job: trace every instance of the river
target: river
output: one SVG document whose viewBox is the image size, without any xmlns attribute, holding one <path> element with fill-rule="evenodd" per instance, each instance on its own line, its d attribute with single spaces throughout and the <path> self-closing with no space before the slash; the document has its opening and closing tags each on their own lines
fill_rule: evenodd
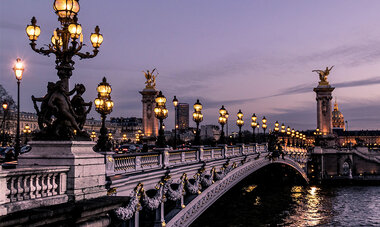
<svg viewBox="0 0 380 227">
<path fill-rule="evenodd" d="M 380 186 L 286 186 L 258 185 L 246 183 L 238 185 L 229 191 L 207 210 L 191 225 L 193 227 L 222 226 L 290 226 L 380 226 Z"/>
</svg>

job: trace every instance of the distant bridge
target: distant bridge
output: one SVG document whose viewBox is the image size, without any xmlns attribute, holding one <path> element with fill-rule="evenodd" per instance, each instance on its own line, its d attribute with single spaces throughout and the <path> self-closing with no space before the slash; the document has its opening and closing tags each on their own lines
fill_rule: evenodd
<svg viewBox="0 0 380 227">
<path fill-rule="evenodd" d="M 114 153 L 106 153 L 106 170 L 110 186 L 109 195 L 130 196 L 130 199 L 125 206 L 116 210 L 116 215 L 120 220 L 128 221 L 130 226 L 139 226 L 139 209 L 145 209 L 155 212 L 154 226 L 188 226 L 211 205 L 226 192 L 254 172 L 270 164 L 277 163 L 286 165 L 291 167 L 296 171 L 307 181 L 306 169 L 307 153 L 305 149 L 289 147 L 284 148 L 285 157 L 272 157 L 273 153 L 268 152 L 266 144 L 260 145 L 227 146 L 210 148 L 202 147 L 184 150 L 174 150 L 164 149 L 147 153 L 114 155 Z M 170 210 L 164 211 L 166 201 L 175 201 L 176 206 Z"/>
</svg>

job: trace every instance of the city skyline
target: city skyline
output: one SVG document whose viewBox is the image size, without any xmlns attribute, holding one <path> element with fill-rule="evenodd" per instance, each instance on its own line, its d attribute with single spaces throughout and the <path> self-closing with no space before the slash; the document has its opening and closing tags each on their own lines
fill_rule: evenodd
<svg viewBox="0 0 380 227">
<path fill-rule="evenodd" d="M 96 59 L 80 61 L 76 58 L 75 70 L 70 82 L 72 88 L 75 83 L 85 83 L 87 90 L 84 96 L 86 101 L 93 101 L 96 96 L 96 86 L 105 75 L 113 89 L 111 95 L 116 104 L 111 117 L 126 116 L 141 117 L 141 96 L 138 92 L 145 88 L 143 70 L 157 68 L 159 73 L 157 81 L 157 89 L 162 90 L 168 101 L 169 115 L 164 124 L 169 128 L 174 128 L 174 110 L 171 101 L 175 94 L 182 103 L 189 103 L 191 113 L 192 107 L 198 97 L 204 108 L 204 124 L 217 124 L 218 110 L 223 104 L 230 113 L 229 123 L 231 131 L 238 129 L 235 124 L 237 110 L 243 109 L 245 124 L 242 128 L 250 130 L 250 116 L 255 112 L 260 120 L 264 114 L 271 124 L 277 120 L 298 129 L 314 129 L 316 125 L 316 110 L 315 93 L 311 90 L 318 84 L 318 75 L 311 70 L 335 65 L 329 77 L 330 84 L 336 88 L 332 95 L 338 98 L 339 107 L 349 124 L 349 129 L 376 129 L 380 127 L 378 102 L 380 77 L 378 73 L 380 59 L 378 50 L 380 35 L 377 7 L 380 3 L 370 1 L 358 3 L 354 1 L 342 1 L 310 3 L 299 1 L 269 3 L 244 1 L 239 3 L 225 2 L 151 2 L 130 2 L 118 1 L 114 4 L 95 1 L 81 1 L 80 22 L 84 28 L 85 51 L 90 51 L 89 35 L 97 24 L 105 40 Z M 21 111 L 34 112 L 30 95 L 41 96 L 46 92 L 46 81 L 58 81 L 54 64 L 54 57 L 46 58 L 39 56 L 30 49 L 24 29 L 34 15 L 42 31 L 37 46 L 48 45 L 53 29 L 59 25 L 50 3 L 43 1 L 5 1 L 1 2 L 0 44 L 1 84 L 15 99 L 16 95 L 16 82 L 11 68 L 17 57 L 23 58 L 26 66 L 21 86 Z M 89 117 L 101 118 L 93 109 Z M 196 125 L 191 121 L 190 126 Z"/>
</svg>

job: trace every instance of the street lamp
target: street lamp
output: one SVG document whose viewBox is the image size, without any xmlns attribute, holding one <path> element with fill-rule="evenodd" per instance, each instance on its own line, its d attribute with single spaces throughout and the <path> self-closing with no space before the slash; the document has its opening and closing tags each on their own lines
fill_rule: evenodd
<svg viewBox="0 0 380 227">
<path fill-rule="evenodd" d="M 257 117 L 256 117 L 255 113 L 254 113 L 251 118 L 252 122 L 251 120 L 251 126 L 253 130 L 252 141 L 254 143 L 256 142 L 255 135 L 255 130 L 258 126 L 258 123 L 255 121 L 257 121 Z"/>
<path fill-rule="evenodd" d="M 17 58 L 13 68 L 17 82 L 17 122 L 16 135 L 15 154 L 16 160 L 18 156 L 20 151 L 20 81 L 21 81 L 24 70 L 24 67 L 22 62 L 20 58 Z"/>
<path fill-rule="evenodd" d="M 114 104 L 111 98 L 110 94 L 112 90 L 105 77 L 104 76 L 102 82 L 98 85 L 97 89 L 98 95 L 94 102 L 96 111 L 101 115 L 102 123 L 101 129 L 100 130 L 100 134 L 96 145 L 95 148 L 96 151 L 109 151 L 112 147 L 112 145 L 107 135 L 108 131 L 106 127 L 105 126 L 105 120 L 107 115 L 111 113 L 113 108 Z"/>
<path fill-rule="evenodd" d="M 227 111 L 224 107 L 224 105 L 222 105 L 222 106 L 219 110 L 220 117 L 219 115 L 218 121 L 221 126 L 221 130 L 220 141 L 221 144 L 225 144 L 224 126 L 227 122 L 228 120 L 228 116 L 229 116 Z"/>
<path fill-rule="evenodd" d="M 203 120 L 203 114 L 201 113 L 202 107 L 203 109 L 201 102 L 200 104 L 199 99 L 197 99 L 197 101 L 194 105 L 193 119 L 196 124 L 196 130 L 195 141 L 195 145 L 200 145 L 200 134 L 199 125 Z"/>
<path fill-rule="evenodd" d="M 267 123 L 266 125 L 267 121 L 267 118 L 266 120 L 265 115 L 262 119 L 262 126 L 264 134 L 264 142 L 266 142 L 266 138 L 265 131 L 267 127 Z"/>
<path fill-rule="evenodd" d="M 26 32 L 30 41 L 31 48 L 36 52 L 40 54 L 48 56 L 53 53 L 56 57 L 56 64 L 57 74 L 63 83 L 63 87 L 68 91 L 68 81 L 71 76 L 74 69 L 73 65 L 76 63 L 71 58 L 76 55 L 80 57 L 80 59 L 86 59 L 95 57 L 98 53 L 98 49 L 103 41 L 103 36 L 98 32 L 100 31 L 98 26 L 95 27 L 95 32 L 90 35 L 90 40 L 94 48 L 92 55 L 88 52 L 82 54 L 80 51 L 84 45 L 83 42 L 82 28 L 78 21 L 77 15 L 80 9 L 79 0 L 54 0 L 53 7 L 55 12 L 61 25 L 60 28 L 55 29 L 51 38 L 51 44 L 47 45 L 47 49 L 43 48 L 36 48 L 36 42 L 41 32 L 40 26 L 37 26 L 37 21 L 35 17 L 31 18 L 31 25 L 27 25 Z"/>
<path fill-rule="evenodd" d="M 25 142 L 23 143 L 27 144 L 28 140 L 28 136 L 31 132 L 30 126 L 27 124 L 24 126 L 23 132 L 25 136 Z"/>
<path fill-rule="evenodd" d="M 278 133 L 280 129 L 279 128 L 279 122 L 277 121 L 276 120 L 274 130 L 276 134 Z"/>
<path fill-rule="evenodd" d="M 166 104 L 166 100 L 165 95 L 164 97 L 161 90 L 155 100 L 156 104 L 156 106 L 154 109 L 155 115 L 158 120 L 159 118 L 160 125 L 159 134 L 157 142 L 157 146 L 161 148 L 164 148 L 166 144 L 164 133 L 163 122 L 164 119 L 167 118 L 168 114 L 168 110 L 165 105 Z"/>
<path fill-rule="evenodd" d="M 295 137 L 294 139 L 295 135 L 295 131 L 293 127 L 291 131 L 292 143 L 293 148 L 295 145 Z"/>
<path fill-rule="evenodd" d="M 285 127 L 284 123 L 282 123 L 280 133 L 281 131 L 282 136 L 282 140 L 283 144 L 285 144 L 285 140 L 286 126 Z"/>
<path fill-rule="evenodd" d="M 175 120 L 174 135 L 175 133 L 174 138 L 174 142 L 173 149 L 176 149 L 177 145 L 177 130 L 178 126 L 177 123 L 178 125 L 177 120 L 177 109 L 178 103 L 179 103 L 177 98 L 175 97 L 177 96 L 174 96 L 173 101 L 172 101 L 174 106 L 175 114 Z"/>
<path fill-rule="evenodd" d="M 127 134 L 123 134 L 122 137 L 122 141 L 124 144 L 127 140 Z"/>
<path fill-rule="evenodd" d="M 241 129 L 244 124 L 243 116 L 244 116 L 240 109 L 239 108 L 239 112 L 237 114 L 237 119 L 236 123 L 239 128 L 239 143 L 242 143 L 242 134 Z"/>
<path fill-rule="evenodd" d="M 290 146 L 290 140 L 291 132 L 291 128 L 288 126 L 286 130 L 287 140 L 287 146 Z"/>
<path fill-rule="evenodd" d="M 92 140 L 93 142 L 95 140 L 96 136 L 96 132 L 94 131 L 92 131 L 90 137 Z"/>
<path fill-rule="evenodd" d="M 136 143 L 140 143 L 141 139 L 144 135 L 142 132 L 143 131 L 139 129 L 135 135 Z"/>
<path fill-rule="evenodd" d="M 300 146 L 299 145 L 299 131 L 297 130 L 295 134 L 296 142 L 296 147 Z"/>
<path fill-rule="evenodd" d="M 2 127 L 3 132 L 2 133 L 2 146 L 4 147 L 6 146 L 5 131 L 5 121 L 8 108 L 8 104 L 6 100 L 4 100 L 2 104 L 3 112 Z"/>
</svg>

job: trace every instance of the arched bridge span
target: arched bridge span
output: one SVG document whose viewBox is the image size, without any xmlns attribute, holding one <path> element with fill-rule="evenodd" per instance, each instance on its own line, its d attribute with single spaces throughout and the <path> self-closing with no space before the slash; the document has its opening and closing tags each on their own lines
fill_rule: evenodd
<svg viewBox="0 0 380 227">
<path fill-rule="evenodd" d="M 115 210 L 116 217 L 122 221 L 129 222 L 129 226 L 139 226 L 139 213 L 141 209 L 155 212 L 154 226 L 187 226 L 192 222 L 222 195 L 235 185 L 254 172 L 268 165 L 275 163 L 284 164 L 293 168 L 307 181 L 306 171 L 307 154 L 306 150 L 299 148 L 284 148 L 284 157 L 279 157 L 267 151 L 267 145 L 253 145 L 229 146 L 210 148 L 200 148 L 184 150 L 177 150 L 171 151 L 167 149 L 152 153 L 128 155 L 112 155 L 106 156 L 106 166 L 110 187 L 109 194 L 120 196 L 129 196 L 129 200 L 126 205 Z M 177 204 L 175 208 L 166 206 L 166 201 L 173 201 Z"/>
</svg>

